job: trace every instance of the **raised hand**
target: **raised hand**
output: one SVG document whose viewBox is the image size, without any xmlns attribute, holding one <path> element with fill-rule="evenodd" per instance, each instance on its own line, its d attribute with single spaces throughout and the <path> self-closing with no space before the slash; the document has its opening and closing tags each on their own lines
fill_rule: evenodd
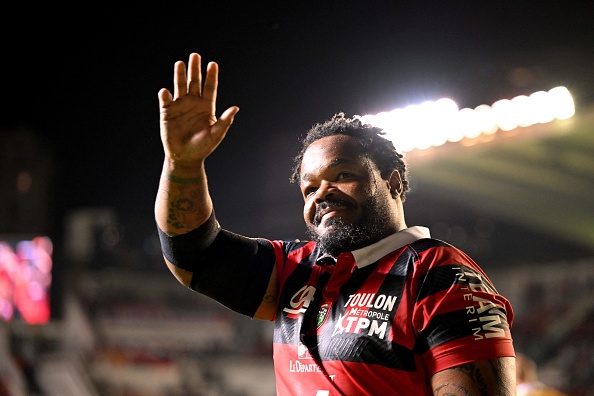
<svg viewBox="0 0 594 396">
<path fill-rule="evenodd" d="M 235 106 L 228 108 L 217 120 L 216 113 L 216 101 L 218 85 L 218 65 L 214 62 L 210 62 L 207 67 L 204 85 L 202 83 L 201 58 L 199 54 L 193 52 L 189 58 L 187 76 L 185 63 L 181 61 L 175 62 L 174 73 L 174 95 L 166 88 L 161 89 L 158 94 L 160 111 L 160 132 L 166 159 L 182 166 L 193 166 L 201 162 L 216 149 L 225 136 L 239 108 Z"/>
</svg>

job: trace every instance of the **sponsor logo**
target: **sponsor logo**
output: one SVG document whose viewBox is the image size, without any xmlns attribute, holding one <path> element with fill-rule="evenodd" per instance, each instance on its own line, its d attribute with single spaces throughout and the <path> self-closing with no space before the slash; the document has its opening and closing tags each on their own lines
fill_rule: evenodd
<svg viewBox="0 0 594 396">
<path fill-rule="evenodd" d="M 300 343 L 298 345 L 298 359 L 312 359 L 312 358 L 307 347 L 304 344 Z"/>
<path fill-rule="evenodd" d="M 289 362 L 289 372 L 296 373 L 320 372 L 321 372 L 320 368 L 316 363 L 312 361 L 311 363 L 304 363 L 298 360 L 295 361 L 291 360 Z"/>
<path fill-rule="evenodd" d="M 311 355 L 307 347 L 303 344 L 299 343 L 297 347 L 298 359 L 296 360 L 289 360 L 289 372 L 296 373 L 321 372 L 320 367 L 316 364 Z"/>
<path fill-rule="evenodd" d="M 385 339 L 388 333 L 389 325 L 391 321 L 390 314 L 394 309 L 397 297 L 383 294 L 377 295 L 374 293 L 358 293 L 350 296 L 345 305 L 346 310 L 344 314 L 340 316 L 334 328 L 333 335 L 345 333 L 362 334 L 366 334 L 369 336 L 376 336 L 381 339 Z"/>
<path fill-rule="evenodd" d="M 466 309 L 469 324 L 472 326 L 472 330 L 475 340 L 480 340 L 488 338 L 502 338 L 506 337 L 504 327 L 502 323 L 507 323 L 507 319 L 503 307 L 497 305 L 492 301 L 476 295 L 475 292 L 479 292 L 493 294 L 498 292 L 489 286 L 488 282 L 484 282 L 481 274 L 470 271 L 463 267 L 454 268 L 460 272 L 456 274 L 458 278 L 456 282 L 466 285 L 460 288 L 464 291 L 463 299 L 468 302 Z"/>
<path fill-rule="evenodd" d="M 310 285 L 306 285 L 301 288 L 298 291 L 291 299 L 289 303 L 291 307 L 286 307 L 282 310 L 292 315 L 297 315 L 306 311 L 307 308 L 313 299 L 315 292 L 316 288 Z"/>
<path fill-rule="evenodd" d="M 326 320 L 328 313 L 330 309 L 330 305 L 328 304 L 323 304 L 318 311 L 316 318 L 316 327 L 319 328 Z"/>
</svg>

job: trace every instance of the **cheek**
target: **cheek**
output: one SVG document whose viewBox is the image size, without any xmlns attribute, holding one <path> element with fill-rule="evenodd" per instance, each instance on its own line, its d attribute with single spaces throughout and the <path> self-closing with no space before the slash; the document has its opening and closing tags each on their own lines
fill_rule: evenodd
<svg viewBox="0 0 594 396">
<path fill-rule="evenodd" d="M 348 186 L 351 187 L 343 189 L 343 193 L 353 200 L 360 204 L 361 202 L 366 200 L 372 195 L 373 195 L 376 189 L 375 189 L 368 185 L 356 185 L 352 186 Z"/>
<path fill-rule="evenodd" d="M 311 224 L 313 220 L 313 218 L 315 214 L 315 204 L 314 206 L 312 200 L 311 200 L 304 202 L 303 211 L 303 217 L 306 224 Z"/>
</svg>

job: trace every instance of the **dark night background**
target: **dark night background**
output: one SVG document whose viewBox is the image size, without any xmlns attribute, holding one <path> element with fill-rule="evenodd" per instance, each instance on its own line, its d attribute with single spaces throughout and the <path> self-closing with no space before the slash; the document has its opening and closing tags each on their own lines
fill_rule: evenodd
<svg viewBox="0 0 594 396">
<path fill-rule="evenodd" d="M 3 15 L 3 102 L 0 129 L 29 128 L 54 152 L 56 163 L 52 230 L 60 239 L 63 215 L 74 209 L 88 207 L 112 207 L 133 227 L 128 234 L 154 233 L 153 206 L 163 156 L 159 137 L 157 91 L 163 87 L 172 88 L 173 63 L 199 51 L 205 62 L 216 60 L 221 68 L 217 114 L 233 104 L 242 108 L 225 141 L 207 162 L 215 208 L 223 226 L 248 235 L 281 238 L 300 237 L 303 230 L 299 190 L 288 182 L 292 158 L 298 146 L 297 138 L 311 126 L 342 110 L 346 115 L 375 113 L 446 96 L 455 99 L 462 109 L 565 84 L 582 104 L 594 101 L 592 13 L 584 2 L 552 1 L 402 2 L 398 1 L 212 2 L 193 2 L 131 7 L 92 3 L 74 9 L 25 5 Z M 442 206 L 437 198 L 414 192 L 415 185 L 405 206 L 409 225 L 426 224 L 436 215 L 442 220 L 476 216 L 462 207 Z M 522 86 L 510 79 L 511 71 L 529 67 L 536 77 Z M 528 257 L 551 242 L 535 233 L 535 239 L 523 241 Z M 507 234 L 512 238 L 526 234 L 524 230 L 507 223 Z M 588 249 L 568 247 L 577 255 L 592 253 Z M 504 246 L 493 259 L 505 261 Z"/>
<path fill-rule="evenodd" d="M 404 154 L 410 165 L 411 190 L 404 204 L 407 224 L 429 226 L 433 236 L 454 244 L 475 259 L 514 306 L 514 342 L 517 351 L 527 351 L 552 370 L 572 396 L 581 396 L 593 388 L 594 212 L 594 13 L 587 1 L 335 1 L 196 1 L 191 2 L 83 3 L 10 3 L 2 11 L 2 100 L 0 118 L 0 238 L 48 234 L 54 243 L 50 304 L 52 321 L 48 326 L 21 326 L 18 320 L 0 329 L 0 374 L 10 354 L 21 359 L 32 390 L 41 375 L 54 373 L 56 389 L 92 375 L 98 388 L 111 395 L 131 394 L 130 382 L 144 388 L 159 383 L 162 358 L 169 358 L 168 373 L 186 377 L 180 384 L 194 392 L 163 390 L 162 395 L 226 394 L 240 377 L 253 385 L 273 388 L 269 324 L 224 311 L 220 305 L 181 286 L 169 273 L 160 254 L 153 210 L 163 157 L 159 133 L 158 90 L 173 87 L 173 64 L 197 51 L 204 62 L 217 61 L 220 68 L 217 116 L 232 104 L 241 107 L 225 140 L 206 162 L 217 217 L 223 227 L 248 236 L 281 239 L 304 238 L 302 203 L 298 187 L 289 183 L 292 160 L 299 147 L 298 139 L 313 125 L 344 111 L 348 116 L 374 114 L 445 97 L 452 98 L 463 109 L 565 85 L 572 94 L 577 109 L 574 118 L 497 133 L 490 143 L 469 145 L 455 143 Z M 87 363 L 82 376 L 71 359 L 48 360 L 63 341 L 65 351 L 86 350 Z M 241 356 L 255 358 L 229 372 L 225 359 Z M 137 376 L 147 357 L 160 367 Z M 194 383 L 203 378 L 210 389 L 220 389 L 210 394 Z M 57 390 L 51 394 L 85 394 Z"/>
</svg>

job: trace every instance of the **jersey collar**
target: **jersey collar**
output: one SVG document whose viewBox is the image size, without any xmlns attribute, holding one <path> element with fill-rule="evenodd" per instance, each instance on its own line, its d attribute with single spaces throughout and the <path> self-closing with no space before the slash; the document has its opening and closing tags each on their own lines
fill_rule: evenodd
<svg viewBox="0 0 594 396">
<path fill-rule="evenodd" d="M 389 253 L 411 243 L 424 238 L 430 238 L 430 232 L 427 227 L 417 226 L 413 226 L 400 231 L 393 234 L 373 244 L 357 250 L 351 251 L 354 257 L 358 268 L 362 268 L 377 261 Z"/>
</svg>

